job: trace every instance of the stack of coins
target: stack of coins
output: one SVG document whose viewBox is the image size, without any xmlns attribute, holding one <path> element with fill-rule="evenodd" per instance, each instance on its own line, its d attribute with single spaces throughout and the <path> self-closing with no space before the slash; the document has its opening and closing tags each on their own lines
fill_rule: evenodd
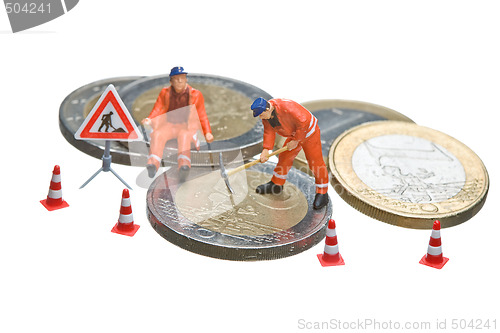
<svg viewBox="0 0 500 333">
<path fill-rule="evenodd" d="M 191 149 L 192 169 L 187 180 L 181 180 L 175 167 L 168 169 L 150 184 L 147 196 L 147 213 L 152 226 L 162 237 L 187 250 L 204 255 L 229 260 L 263 260 L 281 258 L 302 252 L 320 242 L 325 237 L 325 227 L 332 214 L 331 202 L 321 210 L 312 210 L 315 185 L 304 155 L 301 151 L 295 160 L 282 193 L 268 196 L 255 194 L 255 187 L 270 180 L 275 165 L 270 161 L 229 177 L 236 193 L 230 194 L 219 171 L 241 165 L 262 151 L 263 127 L 261 121 L 251 115 L 250 105 L 257 96 L 269 99 L 271 95 L 252 85 L 232 79 L 202 74 L 188 74 L 189 84 L 202 92 L 215 141 L 211 144 L 202 143 L 199 150 Z M 450 227 L 466 221 L 476 214 L 485 202 L 489 184 L 486 168 L 474 152 L 457 140 L 436 130 L 416 125 L 410 118 L 386 107 L 365 102 L 344 100 L 321 100 L 302 103 L 317 119 L 320 128 L 323 156 L 330 172 L 331 184 L 340 197 L 363 213 L 381 221 L 402 227 L 431 230 L 434 220 L 440 220 L 443 227 Z M 113 83 L 144 135 L 144 142 L 130 144 L 112 141 L 113 162 L 145 167 L 149 151 L 149 140 L 151 129 L 140 125 L 141 120 L 149 115 L 161 89 L 169 84 L 169 75 L 150 77 L 119 77 L 93 82 L 74 91 L 64 100 L 60 108 L 60 128 L 65 138 L 79 150 L 100 159 L 104 149 L 103 143 L 96 141 L 76 141 L 74 134 L 107 86 Z M 164 146 L 163 165 L 177 165 L 177 144 L 172 140 Z M 285 140 L 277 135 L 276 148 L 281 148 Z"/>
<path fill-rule="evenodd" d="M 215 76 L 199 74 L 188 74 L 188 81 L 191 86 L 201 91 L 204 97 L 206 110 L 215 140 L 209 145 L 202 142 L 199 151 L 193 148 L 191 152 L 191 170 L 187 179 L 182 182 L 176 167 L 167 169 L 150 184 L 147 196 L 147 207 L 148 217 L 155 230 L 164 238 L 183 248 L 203 255 L 232 260 L 261 260 L 281 258 L 302 252 L 320 242 L 325 234 L 325 226 L 331 215 L 331 202 L 321 210 L 312 210 L 312 203 L 315 193 L 314 179 L 307 174 L 297 170 L 291 170 L 282 194 L 263 196 L 255 193 L 255 187 L 270 180 L 275 164 L 270 162 L 256 166 L 229 177 L 236 194 L 229 193 L 220 174 L 220 168 L 230 168 L 244 163 L 262 151 L 263 129 L 262 122 L 250 113 L 250 105 L 256 97 L 271 98 L 269 94 L 258 88 L 237 80 Z M 73 146 L 90 155 L 100 159 L 105 146 L 99 142 L 74 140 L 74 134 L 109 83 L 113 83 L 144 135 L 144 142 L 132 143 L 112 142 L 112 159 L 118 163 L 145 167 L 148 154 L 151 129 L 139 124 L 151 111 L 161 89 L 169 84 L 169 75 L 151 77 L 114 78 L 91 83 L 72 92 L 63 102 L 60 109 L 60 128 L 65 137 Z M 177 146 L 175 140 L 170 140 L 165 146 L 162 163 L 168 165 L 177 165 Z"/>
</svg>

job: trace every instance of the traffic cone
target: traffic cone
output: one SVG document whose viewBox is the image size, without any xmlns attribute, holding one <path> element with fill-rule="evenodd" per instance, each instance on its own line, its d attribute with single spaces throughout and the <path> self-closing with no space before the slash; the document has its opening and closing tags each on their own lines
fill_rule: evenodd
<svg viewBox="0 0 500 333">
<path fill-rule="evenodd" d="M 336 227 L 334 219 L 330 219 L 328 223 L 326 234 L 324 253 L 322 254 L 318 254 L 317 256 L 320 262 L 323 267 L 331 266 L 344 265 L 344 261 L 339 252 L 336 231 Z"/>
<path fill-rule="evenodd" d="M 53 174 L 51 180 L 48 194 L 46 199 L 40 201 L 47 210 L 51 211 L 67 207 L 70 205 L 65 201 L 62 198 L 61 182 L 60 169 L 59 165 L 55 165 L 53 170 Z"/>
<path fill-rule="evenodd" d="M 117 224 L 113 227 L 111 231 L 115 233 L 130 236 L 134 236 L 137 231 L 140 227 L 139 225 L 135 225 L 134 222 L 132 211 L 131 203 L 128 189 L 124 189 L 122 194 L 122 198 L 119 218 Z"/>
<path fill-rule="evenodd" d="M 428 247 L 427 253 L 420 261 L 421 264 L 440 269 L 448 262 L 448 258 L 443 257 L 441 245 L 440 228 L 440 223 L 437 219 L 433 224 L 433 228 Z"/>
</svg>

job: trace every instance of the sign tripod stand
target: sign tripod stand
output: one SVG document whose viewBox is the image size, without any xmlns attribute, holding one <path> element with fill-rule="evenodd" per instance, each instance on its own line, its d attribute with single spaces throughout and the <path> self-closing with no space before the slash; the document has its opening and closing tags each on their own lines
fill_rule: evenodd
<svg viewBox="0 0 500 333">
<path fill-rule="evenodd" d="M 80 140 L 100 140 L 105 141 L 105 149 L 102 158 L 102 167 L 87 180 L 80 188 L 80 190 L 96 177 L 101 171 L 106 172 L 111 171 L 127 188 L 132 189 L 111 167 L 112 159 L 110 152 L 111 141 L 138 141 L 143 139 L 142 135 L 115 88 L 111 83 L 102 94 L 91 111 L 84 120 L 82 124 L 75 134 L 75 139 Z M 109 127 L 113 128 L 114 132 L 108 132 Z M 105 132 L 101 132 L 102 127 L 106 127 Z M 115 123 L 116 127 L 111 124 Z"/>
<path fill-rule="evenodd" d="M 103 164 L 102 162 L 102 167 L 87 180 L 80 188 L 81 189 L 84 187 L 98 175 L 101 171 L 106 172 L 110 171 L 128 188 L 132 190 L 132 189 L 115 171 L 111 168 L 112 158 L 111 154 L 110 153 L 110 145 L 111 141 L 106 139 L 105 144 L 105 149 L 102 158 Z"/>
</svg>

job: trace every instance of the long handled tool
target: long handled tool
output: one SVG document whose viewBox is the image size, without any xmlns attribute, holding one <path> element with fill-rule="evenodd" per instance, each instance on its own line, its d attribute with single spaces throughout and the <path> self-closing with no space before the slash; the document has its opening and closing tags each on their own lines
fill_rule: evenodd
<svg viewBox="0 0 500 333">
<path fill-rule="evenodd" d="M 209 155 L 210 159 L 210 164 L 213 171 L 215 168 L 214 162 L 212 154 L 213 154 L 212 151 L 211 145 L 208 141 L 206 142 L 209 153 L 210 151 Z"/>
<path fill-rule="evenodd" d="M 220 153 L 219 156 L 219 162 L 221 170 L 221 177 L 224 179 L 226 186 L 230 192 L 230 193 L 234 194 L 234 191 L 231 186 L 229 182 L 229 176 L 230 176 L 240 171 L 247 169 L 256 164 L 260 163 L 260 159 L 255 160 L 228 171 L 225 168 L 223 164 L 222 157 L 222 153 Z M 269 157 L 277 155 L 289 149 L 285 146 L 269 154 Z"/>
</svg>

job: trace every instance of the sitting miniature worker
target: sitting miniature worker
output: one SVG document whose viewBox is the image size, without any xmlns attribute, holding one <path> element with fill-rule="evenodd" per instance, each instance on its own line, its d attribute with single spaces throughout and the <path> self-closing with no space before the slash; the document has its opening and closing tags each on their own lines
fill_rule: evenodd
<svg viewBox="0 0 500 333">
<path fill-rule="evenodd" d="M 289 171 L 297 154 L 303 149 L 309 166 L 315 177 L 316 189 L 316 194 L 313 205 L 313 209 L 320 209 L 328 204 L 328 172 L 322 154 L 322 148 L 320 138 L 320 130 L 317 124 L 317 120 L 309 111 L 299 104 L 293 101 L 285 99 L 272 99 L 268 101 L 262 98 L 257 98 L 251 106 L 254 117 L 259 117 L 262 121 L 264 126 L 263 149 L 259 159 L 263 163 L 269 159 L 269 150 L 273 148 L 276 133 L 287 138 L 284 144 L 289 149 L 280 154 L 278 163 L 274 170 L 272 179 L 267 183 L 258 186 L 255 191 L 260 194 L 277 194 L 281 192 Z"/>
<path fill-rule="evenodd" d="M 167 141 L 176 138 L 178 145 L 178 168 L 181 181 L 185 180 L 190 170 L 191 164 L 190 150 L 192 141 L 198 150 L 200 144 L 197 136 L 197 132 L 200 128 L 200 124 L 207 142 L 211 143 L 214 139 L 205 109 L 204 100 L 202 93 L 187 84 L 187 72 L 185 72 L 183 67 L 173 67 L 170 73 L 170 81 L 171 85 L 162 89 L 151 112 L 148 117 L 142 120 L 142 124 L 149 125 L 154 129 L 151 135 L 150 154 L 148 158 L 147 167 L 149 177 L 153 178 L 159 168 L 162 160 L 164 147 Z"/>
</svg>

